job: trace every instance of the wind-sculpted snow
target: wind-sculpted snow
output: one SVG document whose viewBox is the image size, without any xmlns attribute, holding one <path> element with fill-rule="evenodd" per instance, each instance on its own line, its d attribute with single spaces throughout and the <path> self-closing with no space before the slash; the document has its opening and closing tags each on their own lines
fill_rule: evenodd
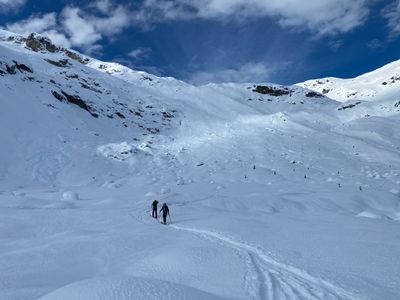
<svg viewBox="0 0 400 300">
<path fill-rule="evenodd" d="M 264 83 L 191 85 L 172 78 L 164 78 L 133 70 L 116 63 L 102 62 L 71 50 L 54 47 L 48 39 L 35 35 L 26 38 L 0 30 L 0 299 L 269 299 L 369 299 L 396 300 L 400 298 L 400 240 L 398 235 L 400 223 L 400 103 L 396 62 L 379 70 L 352 80 L 326 80 L 307 82 L 301 87 Z M 168 203 L 171 212 L 166 227 L 150 216 L 150 205 L 154 199 Z"/>
<path fill-rule="evenodd" d="M 107 300 L 111 299 L 126 300 L 138 299 L 155 300 L 163 299 L 170 300 L 202 300 L 206 299 L 213 300 L 223 300 L 223 298 L 189 287 L 164 281 L 147 278 L 123 277 L 100 278 L 102 277 L 82 281 L 63 287 L 39 299 L 40 300 L 62 300 L 66 299 L 83 300 Z"/>
</svg>

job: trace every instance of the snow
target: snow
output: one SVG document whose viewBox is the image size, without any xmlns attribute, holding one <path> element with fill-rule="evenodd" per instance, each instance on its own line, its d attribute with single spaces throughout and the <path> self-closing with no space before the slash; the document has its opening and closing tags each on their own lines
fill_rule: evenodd
<svg viewBox="0 0 400 300">
<path fill-rule="evenodd" d="M 338 101 L 344 102 L 352 99 L 372 101 L 377 98 L 383 97 L 387 94 L 398 93 L 400 81 L 400 60 L 391 63 L 371 72 L 362 75 L 355 78 L 347 79 L 333 78 L 333 77 L 311 80 L 299 84 L 297 85 L 323 94 Z"/>
<path fill-rule="evenodd" d="M 86 300 L 90 299 L 95 300 L 117 299 L 122 300 L 140 299 L 157 300 L 161 299 L 182 300 L 201 300 L 205 299 L 216 300 L 222 300 L 223 298 L 188 287 L 164 281 L 157 280 L 149 278 L 119 277 L 103 278 L 99 277 L 94 279 L 84 280 L 61 288 L 45 296 L 40 298 L 40 300 L 74 299 L 77 300 Z"/>
<path fill-rule="evenodd" d="M 67 191 L 62 194 L 62 199 L 65 200 L 70 200 L 68 201 L 75 200 L 79 200 L 79 194 L 77 192 L 71 191 Z"/>
<path fill-rule="evenodd" d="M 313 87 L 285 86 L 262 83 L 278 95 L 257 93 L 255 84 L 213 84 L 195 87 L 172 78 L 163 78 L 86 57 L 89 61 L 86 65 L 67 57 L 65 52 L 32 52 L 11 33 L 0 32 L 0 102 L 0 139 L 0 299 L 362 299 L 400 299 L 400 293 L 400 222 L 400 155 L 399 110 L 396 104 L 400 91 L 395 82 L 387 89 L 377 84 L 383 78 L 395 76 L 397 63 L 357 79 L 364 82 L 353 89 L 376 91 L 376 96 L 357 98 L 345 103 L 309 93 Z M 153 199 L 169 204 L 171 215 L 167 227 L 152 218 L 150 208 Z M 8 73 L 6 66 L 15 66 L 13 61 L 31 68 L 33 73 L 18 70 L 13 74 Z M 48 62 L 68 59 L 68 66 L 60 67 Z M 347 84 L 335 81 L 334 89 L 345 91 Z"/>
</svg>

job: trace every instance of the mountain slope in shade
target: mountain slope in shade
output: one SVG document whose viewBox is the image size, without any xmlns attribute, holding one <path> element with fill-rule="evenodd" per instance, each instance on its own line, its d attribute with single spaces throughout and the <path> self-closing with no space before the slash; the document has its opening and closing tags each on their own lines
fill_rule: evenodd
<svg viewBox="0 0 400 300">
<path fill-rule="evenodd" d="M 334 80 L 332 91 L 326 92 L 313 86 L 284 86 L 268 83 L 191 85 L 173 78 L 162 78 L 113 63 L 102 62 L 74 51 L 57 47 L 45 38 L 35 34 L 24 37 L 0 30 L 0 299 L 90 300 L 143 298 L 148 299 L 369 299 L 396 300 L 400 298 L 400 240 L 398 235 L 400 216 L 400 105 L 398 81 L 390 82 L 396 64 L 349 81 Z M 171 214 L 166 227 L 150 216 L 150 204 L 155 199 L 169 204 Z M 358 94 L 347 98 L 348 92 Z"/>
</svg>

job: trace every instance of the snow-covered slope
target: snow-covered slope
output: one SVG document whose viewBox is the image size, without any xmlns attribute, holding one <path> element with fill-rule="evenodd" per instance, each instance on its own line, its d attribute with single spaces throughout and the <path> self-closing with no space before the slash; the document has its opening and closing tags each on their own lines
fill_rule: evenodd
<svg viewBox="0 0 400 300">
<path fill-rule="evenodd" d="M 73 51 L 56 47 L 48 40 L 35 34 L 27 38 L 0 30 L 0 221 L 0 299 L 285 299 L 398 299 L 400 295 L 399 229 L 400 211 L 400 134 L 396 129 L 400 124 L 397 82 L 382 88 L 366 75 L 363 80 L 380 94 L 371 101 L 357 98 L 345 103 L 325 97 L 311 85 L 306 87 L 269 84 L 212 84 L 196 87 L 173 78 L 162 78 L 113 63 L 102 62 Z M 163 227 L 149 216 L 149 205 L 154 198 L 168 202 L 171 212 L 170 226 Z"/>
<path fill-rule="evenodd" d="M 352 79 L 346 79 L 334 78 L 332 77 L 306 81 L 297 85 L 317 92 L 339 101 L 355 100 L 353 99 L 370 101 L 379 98 L 390 96 L 394 93 L 398 94 L 400 87 L 400 60 L 386 65 L 379 69 Z"/>
<path fill-rule="evenodd" d="M 245 85 L 210 86 L 197 88 L 171 78 L 160 78 L 141 72 L 137 72 L 114 63 L 104 63 L 67 50 L 49 46 L 51 42 L 38 36 L 32 36 L 27 40 L 3 31 L 0 36 L 4 41 L 0 46 L 0 70 L 3 106 L 1 122 L 2 138 L 6 141 L 2 149 L 2 168 L 0 172 L 0 178 L 18 176 L 26 182 L 33 181 L 51 182 L 63 175 L 76 178 L 76 183 L 92 178 L 98 174 L 87 174 L 90 169 L 89 164 L 98 165 L 96 152 L 92 150 L 93 145 L 124 141 L 128 142 L 127 149 L 134 152 L 144 152 L 155 137 L 167 139 L 171 139 L 171 132 L 179 132 L 180 127 L 198 131 L 197 123 L 202 127 L 214 127 L 214 122 L 219 124 L 229 121 L 236 120 L 238 112 L 244 115 L 252 115 L 258 111 L 271 113 L 289 109 L 296 104 L 301 105 L 308 104 L 317 107 L 323 102 L 330 102 L 327 98 L 306 97 L 307 91 L 297 88 L 286 88 L 274 87 L 266 90 L 261 94 L 253 92 L 253 88 Z M 87 165 L 84 174 L 81 169 L 82 165 Z M 267 93 L 276 93 L 281 96 L 271 96 Z"/>
</svg>

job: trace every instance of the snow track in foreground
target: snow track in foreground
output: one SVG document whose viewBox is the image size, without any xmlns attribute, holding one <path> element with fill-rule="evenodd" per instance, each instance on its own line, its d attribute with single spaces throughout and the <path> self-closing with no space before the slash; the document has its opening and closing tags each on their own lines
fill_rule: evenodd
<svg viewBox="0 0 400 300">
<path fill-rule="evenodd" d="M 38 299 L 41 300 L 63 300 L 67 299 L 80 300 L 128 300 L 137 299 L 156 300 L 160 299 L 171 300 L 201 300 L 205 299 L 214 300 L 224 300 L 223 298 L 183 285 L 155 279 L 149 278 L 132 277 L 126 276 L 113 276 L 109 277 L 97 277 L 75 282 L 60 288 Z"/>
<path fill-rule="evenodd" d="M 365 299 L 341 288 L 323 279 L 314 277 L 305 271 L 279 262 L 274 259 L 264 250 L 259 246 L 253 246 L 216 232 L 191 228 L 187 228 L 174 225 L 169 226 L 175 229 L 192 233 L 204 239 L 212 241 L 226 247 L 233 249 L 242 255 L 244 253 L 247 265 L 252 275 L 245 276 L 245 285 L 248 289 L 248 291 L 255 299 L 270 300 L 275 299 L 280 300 L 287 299 L 292 300 L 296 299 L 303 300 L 316 300 L 321 299 L 325 300 L 334 299 L 348 300 Z"/>
</svg>

